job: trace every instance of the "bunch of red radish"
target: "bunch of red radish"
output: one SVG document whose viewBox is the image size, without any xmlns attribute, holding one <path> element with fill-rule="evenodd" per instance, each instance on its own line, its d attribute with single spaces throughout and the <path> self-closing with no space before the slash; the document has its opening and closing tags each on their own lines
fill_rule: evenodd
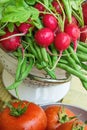
<svg viewBox="0 0 87 130">
<path fill-rule="evenodd" d="M 17 27 L 16 25 L 15 28 L 13 32 L 8 31 L 7 27 L 5 30 L 5 35 L 1 36 L 0 43 L 1 47 L 6 51 L 11 52 L 9 51 L 14 51 L 19 47 L 21 46 L 21 36 L 24 36 L 28 31 L 30 27 L 31 29 L 32 25 L 29 23 L 21 23 L 20 26 Z"/>
<path fill-rule="evenodd" d="M 59 26 L 58 21 L 54 15 L 52 14 L 48 14 L 48 13 L 46 14 L 41 14 L 40 16 L 42 21 L 43 27 L 35 32 L 35 39 L 36 43 L 42 47 L 48 48 L 49 45 L 53 43 L 54 43 L 55 47 L 60 53 L 60 54 L 69 47 L 71 42 L 75 43 L 74 44 L 74 49 L 76 53 L 77 45 L 77 40 L 79 39 L 84 42 L 86 41 L 87 35 L 87 26 L 84 26 L 84 27 L 80 29 L 80 28 L 77 21 L 73 15 L 72 17 L 72 21 L 73 22 L 69 23 L 67 18 L 66 17 L 64 30 L 63 32 L 61 31 Z M 15 27 L 17 28 L 12 32 L 9 32 L 6 28 L 6 34 L 2 36 L 1 35 L 0 41 L 0 45 L 7 51 L 15 51 L 21 44 L 21 36 L 26 35 L 26 34 L 32 26 L 32 25 L 33 24 L 25 22 L 27 23 L 21 23 L 19 27 Z M 53 0 L 52 4 L 56 11 L 61 15 L 62 15 L 62 12 L 58 3 L 56 0 Z M 83 13 L 85 24 L 87 24 L 87 18 L 86 14 L 87 10 L 87 3 L 85 4 L 83 4 Z M 38 10 L 43 12 L 45 9 L 45 8 L 42 4 L 38 3 L 36 3 L 34 7 L 38 9 Z M 20 31 L 21 34 L 17 35 Z M 13 35 L 12 37 L 10 36 Z M 63 8 L 63 5 L 62 6 Z"/>
<path fill-rule="evenodd" d="M 87 26 L 85 26 L 81 28 L 80 28 L 76 19 L 73 15 L 72 17 L 72 21 L 73 22 L 69 23 L 67 17 L 65 20 L 65 27 L 63 32 L 62 33 L 58 24 L 58 20 L 51 14 L 44 14 L 42 18 L 42 22 L 44 27 L 36 32 L 35 37 L 36 42 L 41 46 L 43 47 L 47 47 L 51 44 L 54 43 L 56 48 L 60 53 L 60 54 L 69 47 L 70 43 L 73 42 L 74 44 L 74 50 L 76 53 L 77 47 L 77 40 L 79 39 L 84 42 L 86 41 L 87 33 Z M 53 0 L 52 4 L 58 13 L 62 15 L 62 12 L 58 3 L 56 0 Z M 83 4 L 83 14 L 84 16 L 84 12 L 86 17 L 87 17 L 85 12 L 87 11 L 84 10 L 87 10 L 87 4 Z M 43 5 L 38 4 L 36 4 L 40 6 L 38 6 L 36 6 L 38 10 L 42 11 L 40 5 L 41 6 Z M 55 31 L 56 33 L 54 36 Z M 87 24 L 87 22 L 84 23 Z M 86 7 L 84 7 L 85 5 Z M 62 6 L 63 8 L 63 5 Z M 85 20 L 85 17 L 84 18 Z"/>
<path fill-rule="evenodd" d="M 69 24 L 67 18 L 65 21 L 65 27 L 63 32 L 61 31 L 59 26 L 58 21 L 54 15 L 50 14 L 44 14 L 42 17 L 42 22 L 44 27 L 36 32 L 35 37 L 35 39 L 37 43 L 38 44 L 43 47 L 49 48 L 48 47 L 49 45 L 53 43 L 54 43 L 55 47 L 59 52 L 60 53 L 59 58 L 59 60 L 62 55 L 62 52 L 67 49 L 70 45 L 71 41 L 74 43 L 74 49 L 76 52 L 77 46 L 77 40 L 80 36 L 80 30 L 78 26 L 77 27 L 77 22 L 75 18 L 76 17 L 72 17 L 72 23 Z M 60 13 L 61 16 L 62 12 L 57 1 L 54 0 L 52 3 L 52 4 L 58 13 Z M 39 5 L 38 10 L 42 9 L 40 7 L 39 9 L 40 5 L 40 3 Z"/>
</svg>

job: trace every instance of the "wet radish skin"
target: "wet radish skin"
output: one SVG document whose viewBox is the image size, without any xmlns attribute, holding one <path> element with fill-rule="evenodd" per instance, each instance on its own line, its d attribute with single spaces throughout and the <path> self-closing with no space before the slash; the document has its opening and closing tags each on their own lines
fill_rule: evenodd
<svg viewBox="0 0 87 130">
<path fill-rule="evenodd" d="M 53 0 L 52 3 L 52 4 L 56 11 L 60 14 L 62 14 L 62 11 L 57 1 L 55 0 Z M 63 8 L 63 4 L 61 4 L 62 6 Z"/>
<path fill-rule="evenodd" d="M 68 24 L 65 28 L 65 32 L 70 36 L 72 43 L 73 41 L 74 46 L 74 50 L 76 53 L 77 47 L 77 41 L 80 37 L 80 31 L 79 27 L 75 24 L 71 23 L 72 24 Z"/>
<path fill-rule="evenodd" d="M 45 9 L 43 5 L 39 3 L 36 3 L 34 7 L 40 11 L 44 11 Z"/>
<path fill-rule="evenodd" d="M 56 19 L 53 15 L 49 14 L 45 14 L 43 17 L 43 21 L 42 19 L 43 23 L 44 26 L 50 28 L 53 32 L 57 27 L 58 23 Z"/>
<path fill-rule="evenodd" d="M 76 24 L 70 23 L 72 24 L 68 24 L 65 28 L 65 32 L 70 36 L 73 41 L 78 39 L 80 36 L 80 30 Z"/>
<path fill-rule="evenodd" d="M 85 25 L 84 27 L 80 28 L 81 33 L 80 36 L 80 41 L 87 43 L 87 26 Z"/>
<path fill-rule="evenodd" d="M 71 23 L 78 25 L 78 23 L 75 17 L 73 15 L 72 18 L 72 22 Z M 69 22 L 66 16 L 65 22 L 65 26 L 68 26 L 66 25 L 70 23 Z"/>
<path fill-rule="evenodd" d="M 87 1 L 85 1 L 82 5 L 83 16 L 84 20 L 84 24 L 87 25 Z"/>
<path fill-rule="evenodd" d="M 52 31 L 48 28 L 43 28 L 39 30 L 38 30 L 35 35 L 35 40 L 37 43 L 39 45 L 43 47 L 48 47 L 54 40 L 54 35 Z"/>
<path fill-rule="evenodd" d="M 31 24 L 27 23 L 21 23 L 20 26 L 17 27 L 19 31 L 26 34 L 28 32 L 29 28 L 33 27 L 32 26 Z"/>
<path fill-rule="evenodd" d="M 20 46 L 21 40 L 20 36 L 16 36 L 12 37 L 8 39 L 1 41 L 0 43 L 3 49 L 9 52 L 12 51 L 14 51 Z M 13 31 L 15 32 L 11 32 L 7 31 L 5 35 L 1 36 L 1 40 L 3 38 L 5 38 L 18 33 L 19 32 Z"/>
<path fill-rule="evenodd" d="M 69 47 L 70 43 L 70 38 L 68 34 L 64 32 L 62 32 L 56 35 L 54 43 L 57 50 L 62 51 L 63 51 Z"/>
</svg>

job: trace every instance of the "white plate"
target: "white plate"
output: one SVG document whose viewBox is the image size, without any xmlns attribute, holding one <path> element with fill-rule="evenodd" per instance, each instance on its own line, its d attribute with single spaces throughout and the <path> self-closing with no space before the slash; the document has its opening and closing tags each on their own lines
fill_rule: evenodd
<svg viewBox="0 0 87 130">
<path fill-rule="evenodd" d="M 41 83 L 37 81 L 33 80 L 30 80 L 29 78 L 23 82 L 18 88 L 18 93 L 21 100 L 26 100 L 34 102 L 38 104 L 50 103 L 59 101 L 68 93 L 70 86 L 70 81 L 60 84 L 56 84 L 52 83 L 54 84 L 44 83 L 46 82 Z M 2 78 L 4 85 L 6 88 L 14 82 L 14 76 L 9 73 L 6 69 L 4 69 L 2 74 Z M 15 90 L 9 90 L 9 93 L 12 95 L 17 98 L 17 94 L 16 96 Z"/>
</svg>

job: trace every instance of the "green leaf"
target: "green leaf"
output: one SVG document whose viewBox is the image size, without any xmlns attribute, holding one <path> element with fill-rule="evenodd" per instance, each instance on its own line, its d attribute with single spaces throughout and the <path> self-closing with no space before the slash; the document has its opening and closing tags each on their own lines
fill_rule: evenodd
<svg viewBox="0 0 87 130">
<path fill-rule="evenodd" d="M 0 0 L 0 4 L 3 4 L 9 2 L 11 0 Z"/>
<path fill-rule="evenodd" d="M 34 5 L 36 2 L 36 0 L 25 0 L 26 3 L 30 5 Z"/>
<path fill-rule="evenodd" d="M 78 10 L 79 10 L 79 7 L 81 4 L 82 3 L 86 0 L 70 0 L 71 5 L 73 9 Z"/>
<path fill-rule="evenodd" d="M 39 12 L 36 8 L 30 7 L 29 7 L 31 14 L 31 19 L 33 20 L 37 20 L 39 16 Z"/>
<path fill-rule="evenodd" d="M 74 0 L 71 0 L 70 2 L 73 9 L 78 10 L 79 9 L 78 4 L 78 2 Z"/>
<path fill-rule="evenodd" d="M 16 8 L 15 6 L 8 6 L 5 10 L 3 17 L 1 21 L 4 22 L 23 22 L 27 20 L 30 16 L 29 10 L 28 10 L 23 7 Z"/>
<path fill-rule="evenodd" d="M 14 24 L 13 23 L 9 23 L 7 26 L 9 31 L 12 32 L 14 31 Z"/>
<path fill-rule="evenodd" d="M 49 0 L 43 0 L 45 5 L 48 7 L 49 7 Z"/>
<path fill-rule="evenodd" d="M 11 6 L 13 5 L 9 6 L 5 9 L 3 16 L 1 20 L 1 22 L 20 22 L 21 23 L 26 21 L 31 17 L 33 19 L 34 19 L 38 18 L 39 14 L 39 11 L 36 9 L 32 7 L 27 7 L 29 8 L 22 7 L 22 6 L 17 8 L 16 6 Z"/>
<path fill-rule="evenodd" d="M 15 0 L 16 7 L 22 7 L 20 6 L 28 7 L 27 3 L 23 0 Z"/>
<path fill-rule="evenodd" d="M 2 17 L 3 7 L 0 7 L 0 20 Z"/>
<path fill-rule="evenodd" d="M 6 32 L 0 29 L 0 36 L 4 35 L 5 33 Z"/>
<path fill-rule="evenodd" d="M 39 29 L 43 28 L 43 25 L 40 19 L 38 17 L 38 19 L 33 21 L 33 24 Z"/>
<path fill-rule="evenodd" d="M 15 0 L 0 0 L 0 7 L 4 8 L 3 9 L 7 7 L 9 5 L 15 4 Z"/>
</svg>

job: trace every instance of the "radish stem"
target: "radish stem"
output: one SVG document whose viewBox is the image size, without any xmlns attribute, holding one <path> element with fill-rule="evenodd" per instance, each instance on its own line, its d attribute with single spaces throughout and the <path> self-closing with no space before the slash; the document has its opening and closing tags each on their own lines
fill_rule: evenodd
<svg viewBox="0 0 87 130">
<path fill-rule="evenodd" d="M 0 41 L 3 41 L 9 39 L 13 37 L 20 36 L 24 36 L 26 34 L 24 33 L 17 33 L 19 34 L 14 34 L 4 38 L 0 39 Z"/>
</svg>

